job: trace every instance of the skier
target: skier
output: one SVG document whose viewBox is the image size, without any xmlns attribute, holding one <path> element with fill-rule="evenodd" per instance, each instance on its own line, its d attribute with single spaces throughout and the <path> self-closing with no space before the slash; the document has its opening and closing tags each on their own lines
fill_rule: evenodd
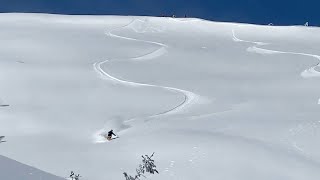
<svg viewBox="0 0 320 180">
<path fill-rule="evenodd" d="M 112 129 L 108 132 L 107 139 L 108 140 L 110 140 L 108 141 L 112 140 L 112 135 L 119 137 L 115 134 L 114 134 Z"/>
</svg>

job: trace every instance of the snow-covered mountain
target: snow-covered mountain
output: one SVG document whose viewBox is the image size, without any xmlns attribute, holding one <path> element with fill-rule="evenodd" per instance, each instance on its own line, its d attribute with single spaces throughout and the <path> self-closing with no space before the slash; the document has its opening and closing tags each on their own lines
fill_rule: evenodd
<svg viewBox="0 0 320 180">
<path fill-rule="evenodd" d="M 190 18 L 182 19 L 147 17 L 113 16 L 75 16 L 36 14 L 0 14 L 0 106 L 0 135 L 5 135 L 8 142 L 0 145 L 0 154 L 25 164 L 62 177 L 68 176 L 71 170 L 81 174 L 84 180 L 124 179 L 122 172 L 133 174 L 143 155 L 155 152 L 155 163 L 160 174 L 148 177 L 149 179 L 218 180 L 317 180 L 320 176 L 320 126 L 319 118 L 320 78 L 320 32 L 320 28 L 297 26 L 285 27 L 213 22 Z M 11 160 L 0 160 L 0 166 L 7 172 L 23 174 L 28 166 L 6 166 Z M 107 143 L 103 136 L 110 128 L 121 137 Z M 13 180 L 22 179 L 10 177 L 1 172 L 0 179 Z"/>
</svg>

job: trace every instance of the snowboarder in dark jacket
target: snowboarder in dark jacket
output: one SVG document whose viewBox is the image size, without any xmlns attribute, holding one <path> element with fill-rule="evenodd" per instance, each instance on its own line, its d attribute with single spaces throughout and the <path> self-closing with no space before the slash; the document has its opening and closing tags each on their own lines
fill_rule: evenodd
<svg viewBox="0 0 320 180">
<path fill-rule="evenodd" d="M 115 135 L 113 136 L 118 136 L 112 132 L 114 131 L 112 130 L 111 129 L 108 133 L 107 138 L 109 141 L 112 140 L 112 136 Z"/>
</svg>

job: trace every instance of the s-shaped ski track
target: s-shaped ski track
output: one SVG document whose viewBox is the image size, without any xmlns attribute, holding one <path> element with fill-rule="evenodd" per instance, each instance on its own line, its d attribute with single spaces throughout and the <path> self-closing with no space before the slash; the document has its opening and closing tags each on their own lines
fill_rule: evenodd
<svg viewBox="0 0 320 180">
<path fill-rule="evenodd" d="M 130 81 L 128 80 L 120 79 L 110 74 L 105 70 L 101 66 L 106 63 L 110 62 L 110 60 L 105 60 L 103 61 L 94 63 L 93 66 L 95 71 L 99 74 L 102 79 L 112 81 L 119 84 L 126 85 L 134 87 L 147 87 L 158 88 L 173 92 L 182 94 L 184 98 L 182 102 L 170 109 L 162 112 L 145 117 L 138 117 L 127 120 L 125 123 L 137 120 L 138 119 L 150 119 L 161 116 L 167 115 L 171 115 L 181 113 L 195 104 L 200 102 L 201 99 L 200 95 L 194 93 L 189 91 L 177 88 L 158 85 L 143 83 Z M 167 52 L 168 46 L 164 44 L 157 42 L 150 41 L 137 39 L 129 37 L 126 37 L 114 34 L 115 31 L 125 28 L 129 26 L 137 20 L 136 18 L 128 24 L 119 28 L 117 28 L 106 33 L 109 37 L 118 38 L 127 40 L 132 41 L 142 42 L 159 46 L 159 49 L 141 56 L 137 57 L 129 58 L 129 60 L 141 60 L 152 59 L 160 56 Z M 112 59 L 113 61 L 117 59 Z"/>
</svg>

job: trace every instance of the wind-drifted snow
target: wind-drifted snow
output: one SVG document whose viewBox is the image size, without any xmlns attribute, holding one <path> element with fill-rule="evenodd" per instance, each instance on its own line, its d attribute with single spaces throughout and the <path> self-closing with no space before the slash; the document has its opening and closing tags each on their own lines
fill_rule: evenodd
<svg viewBox="0 0 320 180">
<path fill-rule="evenodd" d="M 320 135 L 319 108 L 320 88 L 319 83 L 320 29 L 300 26 L 282 27 L 210 22 L 198 19 L 181 19 L 146 17 L 98 16 L 74 16 L 35 14 L 0 14 L 0 21 L 0 105 L 5 104 L 10 106 L 0 106 L 0 135 L 5 135 L 8 142 L 0 144 L 0 154 L 23 163 L 61 177 L 67 177 L 71 170 L 81 174 L 84 180 L 124 179 L 122 172 L 133 173 L 140 160 L 141 155 L 155 153 L 156 164 L 160 174 L 147 178 L 156 180 L 171 179 L 192 180 L 196 179 L 243 180 L 253 179 L 266 180 L 317 180 L 320 176 Z M 102 137 L 111 128 L 121 137 L 109 143 Z M 4 167 L 6 163 L 0 162 L 0 167 Z M 0 179 L 5 178 L 0 172 Z"/>
</svg>

